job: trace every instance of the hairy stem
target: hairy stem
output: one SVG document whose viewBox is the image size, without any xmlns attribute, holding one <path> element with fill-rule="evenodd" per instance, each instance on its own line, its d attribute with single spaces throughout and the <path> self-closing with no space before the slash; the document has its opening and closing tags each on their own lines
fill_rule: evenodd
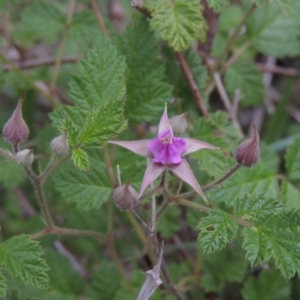
<svg viewBox="0 0 300 300">
<path fill-rule="evenodd" d="M 111 38 L 110 37 L 107 31 L 104 20 L 103 19 L 99 5 L 98 5 L 96 0 L 91 0 L 91 4 L 95 15 L 99 26 L 100 28 L 107 38 Z"/>
</svg>

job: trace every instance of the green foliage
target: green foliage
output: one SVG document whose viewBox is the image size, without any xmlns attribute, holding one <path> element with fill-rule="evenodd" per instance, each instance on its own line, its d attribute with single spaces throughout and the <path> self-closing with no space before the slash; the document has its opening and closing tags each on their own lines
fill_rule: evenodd
<svg viewBox="0 0 300 300">
<path fill-rule="evenodd" d="M 164 237 L 173 237 L 180 228 L 180 216 L 181 212 L 179 207 L 174 206 L 167 210 L 164 214 L 157 226 L 157 229 L 160 234 Z"/>
<path fill-rule="evenodd" d="M 6 283 L 5 285 L 5 280 L 3 276 L 2 272 L 0 272 L 0 297 L 5 297 L 7 292 L 6 289 L 7 291 Z"/>
<path fill-rule="evenodd" d="M 247 195 L 237 200 L 235 212 L 240 217 L 245 220 L 250 220 L 251 226 L 243 229 L 244 242 L 243 243 L 243 248 L 246 252 L 246 257 L 250 262 L 252 266 L 263 263 L 271 258 L 274 258 L 276 265 L 284 276 L 288 278 L 292 277 L 296 272 L 300 273 L 300 250 L 298 241 L 298 237 L 300 232 L 300 216 L 299 212 L 285 209 L 276 200 L 265 198 L 261 195 L 251 196 Z"/>
<path fill-rule="evenodd" d="M 288 208 L 293 209 L 300 209 L 300 192 L 298 188 L 297 188 L 291 183 L 287 181 L 284 181 L 282 184 L 281 188 L 282 194 L 282 200 L 283 202 Z"/>
<path fill-rule="evenodd" d="M 230 248 L 228 247 L 219 252 L 211 255 L 204 258 L 203 263 L 201 270 L 204 273 L 201 277 L 201 282 L 206 292 L 216 292 L 221 290 L 226 282 L 226 281 L 233 282 L 242 282 L 244 277 L 247 270 L 247 264 L 244 258 L 243 253 L 236 248 Z"/>
<path fill-rule="evenodd" d="M 203 218 L 200 222 L 198 226 L 199 234 L 198 239 L 205 254 L 209 254 L 222 249 L 229 243 L 233 240 L 237 232 L 238 227 L 235 221 L 231 217 L 230 215 L 223 211 L 218 209 L 210 211 L 208 216 Z"/>
<path fill-rule="evenodd" d="M 123 116 L 123 107 L 124 101 L 113 101 L 104 103 L 102 106 L 90 112 L 86 117 L 85 123 L 82 131 L 80 137 L 80 143 L 85 145 L 94 144 L 98 144 L 103 141 L 111 139 L 115 135 L 122 130 L 119 129 L 125 128 L 125 124 L 122 120 Z"/>
<path fill-rule="evenodd" d="M 93 286 L 95 290 L 96 294 L 98 298 L 101 298 L 101 300 L 108 300 L 115 299 L 115 298 L 117 291 L 121 286 L 121 280 L 120 276 L 116 267 L 113 263 L 109 262 L 102 262 L 98 269 L 97 269 L 96 273 L 93 277 Z"/>
<path fill-rule="evenodd" d="M 231 99 L 233 99 L 236 90 L 239 90 L 241 94 L 241 104 L 245 106 L 245 107 L 258 105 L 263 103 L 265 95 L 265 90 L 263 85 L 262 74 L 253 64 L 244 63 L 242 64 L 237 64 L 232 66 L 226 71 L 225 78 L 225 83 L 226 87 L 230 94 Z"/>
<path fill-rule="evenodd" d="M 85 150 L 78 148 L 77 148 L 72 151 L 72 155 L 71 157 L 74 164 L 77 168 L 83 171 L 88 171 L 89 169 L 89 158 L 87 153 Z"/>
<path fill-rule="evenodd" d="M 244 287 L 242 291 L 243 298 L 246 300 L 255 300 L 259 299 L 264 300 L 286 300 L 291 299 L 290 296 L 291 292 L 291 288 L 290 284 L 286 281 L 278 271 L 270 270 L 263 270 L 258 277 L 250 277 L 245 283 Z"/>
<path fill-rule="evenodd" d="M 67 135 L 69 144 L 73 147 L 76 147 L 79 141 L 79 137 L 78 139 L 79 133 L 79 129 L 78 129 L 70 118 L 63 118 L 60 124 L 60 128 L 61 134 L 65 131 L 69 132 L 68 133 Z"/>
<path fill-rule="evenodd" d="M 201 38 L 204 34 L 204 29 L 205 25 L 204 20 L 200 14 L 201 10 L 199 1 L 195 0 L 186 1 L 182 0 L 158 0 L 154 1 L 147 1 L 147 4 L 152 13 L 151 26 L 158 31 L 162 38 L 168 41 L 175 51 L 181 51 L 187 49 L 191 43 L 196 38 Z"/>
<path fill-rule="evenodd" d="M 292 180 L 296 180 L 300 179 L 300 139 L 298 138 L 287 148 L 286 157 L 285 157 L 287 173 L 289 179 Z"/>
<path fill-rule="evenodd" d="M 249 39 L 251 39 L 253 47 L 258 51 L 268 55 L 273 55 L 278 57 L 295 56 L 300 54 L 300 41 L 298 41 L 300 25 L 299 13 L 300 9 L 300 2 L 297 0 L 292 0 L 290 6 L 294 8 L 288 13 L 284 13 L 269 3 L 263 5 L 256 10 L 247 24 L 247 34 Z M 284 1 L 280 2 L 284 4 Z"/>
<path fill-rule="evenodd" d="M 147 20 L 142 18 L 137 18 L 133 25 L 128 28 L 123 36 L 119 37 L 118 44 L 120 51 L 125 56 L 127 65 L 126 81 L 127 95 L 125 110 L 126 117 L 128 118 L 129 122 L 137 124 L 146 121 L 157 121 L 157 120 L 164 108 L 165 102 L 172 97 L 170 85 L 164 82 L 164 66 L 161 60 L 158 59 L 159 51 L 159 47 L 157 46 L 154 34 L 150 28 Z"/>
<path fill-rule="evenodd" d="M 215 12 L 219 12 L 223 11 L 225 7 L 229 5 L 229 0 L 208 0 L 207 2 L 209 6 L 209 7 L 213 8 Z"/>
<path fill-rule="evenodd" d="M 88 173 L 78 172 L 69 162 L 62 167 L 54 174 L 53 179 L 55 187 L 62 195 L 62 199 L 68 203 L 75 203 L 77 207 L 80 211 L 88 211 L 94 209 L 98 209 L 103 203 L 107 201 L 111 193 L 111 184 L 105 171 L 105 164 L 102 157 L 100 155 L 100 151 L 90 152 L 90 168 Z"/>
<path fill-rule="evenodd" d="M 43 289 L 47 289 L 49 285 L 49 279 L 47 274 L 48 268 L 47 264 L 41 257 L 43 254 L 43 250 L 37 242 L 32 240 L 29 235 L 20 235 L 12 237 L 3 243 L 0 249 L 0 259 L 1 263 L 10 274 L 14 277 L 20 278 L 24 283 L 36 287 Z"/>
</svg>

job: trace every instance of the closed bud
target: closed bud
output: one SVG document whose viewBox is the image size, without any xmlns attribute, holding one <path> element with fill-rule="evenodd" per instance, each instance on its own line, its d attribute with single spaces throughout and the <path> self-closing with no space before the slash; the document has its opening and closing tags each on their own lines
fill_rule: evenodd
<svg viewBox="0 0 300 300">
<path fill-rule="evenodd" d="M 120 209 L 125 210 L 131 209 L 135 207 L 137 205 L 139 197 L 137 192 L 136 191 L 131 185 L 127 184 L 125 184 L 115 189 L 113 193 L 113 198 L 115 203 Z"/>
<path fill-rule="evenodd" d="M 63 135 L 57 136 L 59 137 L 54 138 L 50 144 L 50 146 L 53 152 L 58 155 L 65 154 L 67 154 L 69 150 L 69 145 L 67 136 L 67 132 L 65 131 Z"/>
<path fill-rule="evenodd" d="M 260 154 L 259 141 L 259 137 L 256 126 L 257 125 L 253 124 L 253 137 L 241 143 L 237 148 L 235 152 L 235 156 L 236 160 L 239 164 L 243 166 L 250 167 L 256 163 L 259 159 Z"/>
<path fill-rule="evenodd" d="M 22 113 L 22 105 L 25 98 L 25 94 L 23 94 L 19 100 L 18 104 L 14 112 L 11 117 L 4 126 L 3 131 L 3 136 L 4 140 L 12 144 L 13 145 L 17 145 L 21 142 L 27 140 L 29 133 L 29 129 L 23 118 Z"/>
<path fill-rule="evenodd" d="M 31 149 L 25 149 L 16 153 L 16 160 L 19 165 L 23 167 L 29 167 L 32 163 L 34 159 L 33 150 Z"/>
</svg>

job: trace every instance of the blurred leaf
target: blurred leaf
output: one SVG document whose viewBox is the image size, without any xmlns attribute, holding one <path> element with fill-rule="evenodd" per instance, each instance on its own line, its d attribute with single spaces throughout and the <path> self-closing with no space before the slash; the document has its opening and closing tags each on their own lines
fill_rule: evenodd
<svg viewBox="0 0 300 300">
<path fill-rule="evenodd" d="M 288 208 L 293 209 L 300 209 L 300 192 L 298 188 L 297 188 L 291 183 L 287 181 L 283 181 L 281 188 L 282 192 L 282 200 Z"/>
<path fill-rule="evenodd" d="M 226 245 L 232 241 L 235 236 L 237 232 L 238 227 L 236 223 L 230 216 L 230 215 L 223 211 L 218 209 L 210 211 L 208 216 L 202 218 L 198 226 L 199 234 L 198 239 L 205 254 L 210 254 L 216 251 L 223 249 Z"/>
<path fill-rule="evenodd" d="M 265 300 L 286 300 L 290 299 L 291 288 L 290 283 L 287 282 L 278 271 L 272 270 L 263 270 L 258 277 L 251 277 L 245 282 L 244 287 L 242 291 L 243 299 L 248 300 L 258 300 L 256 299 Z"/>
<path fill-rule="evenodd" d="M 196 0 L 185 1 L 183 0 L 157 0 L 155 1 L 147 1 L 146 3 L 152 13 L 151 26 L 159 32 L 163 39 L 167 40 L 174 49 L 176 51 L 181 51 L 187 49 L 192 41 L 197 38 L 204 35 L 205 22 L 201 15 L 200 1 Z"/>
<path fill-rule="evenodd" d="M 233 99 L 236 90 L 239 90 L 241 94 L 241 104 L 246 107 L 250 106 L 254 106 L 263 103 L 265 95 L 265 90 L 263 84 L 263 76 L 261 72 L 252 64 L 246 63 L 241 64 L 236 64 L 228 68 L 225 75 L 225 85 L 230 94 L 231 99 Z"/>
<path fill-rule="evenodd" d="M 75 203 L 79 211 L 88 211 L 94 209 L 98 209 L 103 203 L 107 201 L 111 193 L 111 184 L 106 174 L 106 167 L 100 155 L 99 150 L 98 152 L 90 156 L 90 169 L 88 173 L 84 172 L 79 172 L 69 163 L 67 163 L 58 170 L 53 176 L 54 185 L 58 192 L 62 193 L 62 199 L 68 203 Z"/>
<path fill-rule="evenodd" d="M 159 51 L 153 32 L 150 28 L 147 20 L 138 17 L 132 26 L 128 27 L 124 35 L 118 39 L 118 46 L 120 50 L 125 56 L 128 69 L 126 76 L 127 96 L 125 109 L 125 113 L 130 122 L 136 124 L 147 121 L 150 122 L 157 121 L 164 108 L 165 102 L 169 100 L 172 96 L 171 91 L 171 86 L 164 82 L 164 66 L 161 60 L 158 59 Z"/>
<path fill-rule="evenodd" d="M 6 283 L 5 285 L 5 280 L 3 276 L 2 271 L 0 274 L 0 297 L 5 297 L 7 292 L 6 289 L 7 291 Z"/>
<path fill-rule="evenodd" d="M 207 0 L 207 2 L 209 6 L 209 7 L 214 8 L 212 9 L 216 12 L 222 12 L 226 6 L 227 7 L 229 4 L 229 0 Z"/>
<path fill-rule="evenodd" d="M 163 216 L 159 221 L 157 227 L 157 229 L 162 236 L 165 237 L 169 237 L 169 238 L 173 237 L 180 228 L 180 214 L 181 212 L 179 207 L 173 206 L 174 207 L 169 207 L 169 209 L 165 212 Z"/>
<path fill-rule="evenodd" d="M 37 241 L 32 240 L 30 236 L 26 235 L 18 235 L 11 238 L 4 242 L 0 248 L 0 260 L 2 265 L 9 271 L 12 276 L 19 278 L 25 283 L 32 286 L 44 289 L 47 289 L 49 285 L 49 279 L 47 273 L 48 269 L 49 269 L 45 261 L 41 257 L 43 254 L 43 250 Z"/>
<path fill-rule="evenodd" d="M 268 55 L 273 55 L 277 57 L 295 56 L 300 54 L 300 42 L 298 38 L 299 37 L 300 23 L 299 15 L 300 11 L 300 2 L 297 0 L 292 0 L 291 5 L 292 9 L 289 13 L 285 13 L 276 8 L 270 3 L 264 4 L 255 11 L 247 24 L 247 30 L 248 38 L 252 40 L 252 44 L 258 52 Z M 283 4 L 285 1 L 281 1 Z"/>
<path fill-rule="evenodd" d="M 287 175 L 290 180 L 296 180 L 300 179 L 300 138 L 297 138 L 287 149 L 285 159 L 286 163 Z"/>
<path fill-rule="evenodd" d="M 71 157 L 74 164 L 77 168 L 83 171 L 88 171 L 90 166 L 89 163 L 89 158 L 87 152 L 82 149 L 78 148 L 77 148 L 72 151 L 72 157 Z"/>
</svg>

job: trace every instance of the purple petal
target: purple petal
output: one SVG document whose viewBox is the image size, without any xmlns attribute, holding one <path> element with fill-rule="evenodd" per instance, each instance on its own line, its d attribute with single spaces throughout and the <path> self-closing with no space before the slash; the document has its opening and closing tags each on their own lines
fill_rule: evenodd
<svg viewBox="0 0 300 300">
<path fill-rule="evenodd" d="M 151 161 L 148 166 L 145 172 L 141 188 L 139 197 L 143 194 L 147 187 L 159 177 L 163 172 L 163 171 L 167 169 L 167 166 L 157 164 L 152 161 Z"/>
<path fill-rule="evenodd" d="M 183 154 L 183 156 L 188 155 L 186 154 L 192 153 L 199 150 L 204 149 L 219 149 L 219 148 L 205 142 L 199 140 L 188 138 L 184 138 L 184 139 L 186 143 L 186 150 Z"/>
<path fill-rule="evenodd" d="M 160 121 L 158 129 L 158 135 L 165 131 L 170 130 L 171 135 L 173 136 L 173 130 L 169 119 L 167 113 L 167 106 L 165 106 L 165 109 L 161 118 Z"/>
<path fill-rule="evenodd" d="M 169 168 L 171 172 L 172 172 L 183 181 L 190 185 L 201 197 L 202 199 L 206 201 L 205 195 L 204 195 L 202 190 L 191 169 L 189 165 L 185 159 L 182 159 L 182 161 L 180 164 L 172 166 Z"/>
<path fill-rule="evenodd" d="M 169 145 L 168 150 L 168 164 L 177 164 L 181 162 L 182 160 L 181 156 L 186 150 L 186 143 L 184 139 L 182 138 L 180 138 L 174 137 L 172 142 L 173 143 Z"/>
<path fill-rule="evenodd" d="M 147 148 L 150 141 L 151 140 L 138 140 L 136 141 L 109 141 L 109 143 L 115 144 L 122 147 L 127 149 L 135 153 L 144 157 L 151 157 L 151 155 L 148 150 L 148 148 Z"/>
<path fill-rule="evenodd" d="M 169 120 L 171 124 L 172 128 L 174 132 L 174 133 L 179 134 L 183 133 L 187 128 L 188 125 L 186 120 L 187 118 L 187 113 L 183 113 L 183 114 L 170 118 Z"/>
</svg>

